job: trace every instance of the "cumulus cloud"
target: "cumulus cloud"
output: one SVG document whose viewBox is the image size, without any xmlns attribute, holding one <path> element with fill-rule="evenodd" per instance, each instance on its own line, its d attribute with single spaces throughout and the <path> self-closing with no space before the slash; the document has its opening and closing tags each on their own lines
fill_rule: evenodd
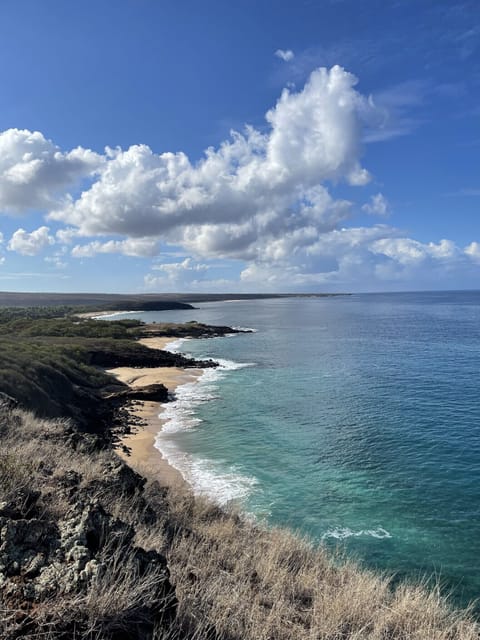
<svg viewBox="0 0 480 640">
<path fill-rule="evenodd" d="M 49 218 L 67 223 L 81 235 L 122 235 L 131 238 L 155 238 L 184 247 L 200 256 L 213 257 L 227 256 L 251 260 L 275 246 L 298 240 L 302 246 L 326 230 L 334 228 L 350 214 L 350 204 L 346 201 L 334 201 L 322 183 L 343 181 L 355 187 L 369 182 L 369 173 L 360 165 L 362 117 L 373 107 L 355 89 L 356 77 L 339 67 L 314 71 L 303 89 L 297 93 L 285 89 L 276 104 L 266 115 L 269 128 L 264 132 L 247 126 L 243 133 L 235 132 L 216 149 L 209 148 L 202 159 L 194 165 L 183 152 L 154 154 L 147 145 L 135 145 L 126 150 L 109 149 L 97 180 L 75 200 L 51 212 Z"/>
<path fill-rule="evenodd" d="M 376 215 L 382 217 L 388 217 L 390 214 L 390 206 L 387 199 L 380 193 L 371 196 L 370 201 L 362 206 L 363 211 L 370 215 Z"/>
<path fill-rule="evenodd" d="M 478 262 L 480 263 L 480 243 L 478 242 L 472 242 L 466 247 L 464 251 L 466 255 L 470 257 L 473 261 Z"/>
<path fill-rule="evenodd" d="M 301 90 L 285 89 L 273 107 L 265 115 L 265 128 L 246 126 L 242 132 L 235 131 L 217 148 L 210 147 L 196 163 L 183 152 L 155 154 L 147 145 L 134 145 L 127 149 L 107 148 L 103 156 L 82 148 L 64 152 L 37 132 L 10 130 L 0 135 L 0 211 L 12 212 L 48 208 L 48 218 L 66 226 L 51 234 L 47 226 L 30 233 L 18 228 L 8 244 L 8 249 L 32 256 L 55 242 L 65 252 L 48 258 L 50 264 L 62 266 L 64 253 L 76 258 L 89 258 L 101 254 L 117 254 L 147 258 L 158 257 L 165 244 L 179 252 L 178 262 L 156 265 L 145 278 L 145 287 L 171 291 L 184 289 L 285 290 L 325 287 L 349 289 L 415 278 L 418 271 L 444 277 L 452 269 L 465 269 L 480 262 L 480 245 L 474 241 L 463 250 L 447 239 L 436 243 L 420 243 L 385 223 L 364 227 L 347 226 L 356 208 L 350 199 L 334 198 L 331 185 L 346 184 L 341 193 L 349 195 L 371 180 L 368 172 L 362 165 L 362 140 L 376 125 L 384 138 L 388 99 L 377 108 L 375 101 L 358 93 L 356 77 L 339 67 L 315 69 Z M 226 258 L 245 262 L 238 284 L 209 271 L 206 260 Z M 361 207 L 368 214 L 386 217 L 391 211 L 385 195 L 378 193 Z M 78 196 L 64 193 L 68 186 L 83 179 L 83 192 Z M 390 95 L 390 107 L 398 103 L 398 97 Z"/>
<path fill-rule="evenodd" d="M 17 229 L 13 234 L 7 246 L 10 251 L 14 251 L 22 255 L 35 256 L 47 247 L 55 243 L 54 237 L 49 234 L 49 228 L 45 226 L 42 226 L 37 229 L 29 233 L 22 228 Z"/>
<path fill-rule="evenodd" d="M 292 61 L 295 56 L 294 52 L 290 49 L 286 50 L 281 49 L 277 49 L 274 55 L 279 58 L 286 62 Z"/>
<path fill-rule="evenodd" d="M 103 162 L 103 158 L 90 150 L 79 147 L 66 153 L 60 151 L 58 147 L 40 133 L 27 130 L 10 129 L 0 133 L 0 212 L 12 214 L 20 213 L 33 209 L 46 209 L 54 205 L 56 196 L 69 186 L 94 173 Z"/>
<path fill-rule="evenodd" d="M 442 240 L 437 244 L 432 242 L 425 244 L 409 238 L 383 238 L 373 243 L 370 248 L 373 253 L 382 254 L 390 258 L 403 265 L 409 265 L 419 263 L 429 258 L 440 260 L 451 260 L 459 256 L 461 252 L 452 241 L 446 240 Z"/>
<path fill-rule="evenodd" d="M 110 240 L 106 242 L 93 241 L 84 245 L 76 245 L 71 252 L 72 257 L 79 258 L 91 258 L 99 254 L 108 254 L 119 253 L 127 256 L 142 257 L 155 257 L 158 253 L 158 243 L 155 239 L 149 238 L 129 238 L 125 240 Z"/>
<path fill-rule="evenodd" d="M 241 273 L 241 282 L 252 290 L 261 283 L 263 290 L 279 290 L 285 287 L 285 282 L 293 290 L 306 290 L 310 288 L 359 289 L 378 289 L 382 290 L 396 288 L 404 289 L 406 281 L 417 286 L 430 286 L 438 281 L 448 284 L 461 274 L 465 277 L 465 283 L 475 275 L 471 268 L 472 261 L 480 261 L 480 244 L 474 242 L 463 250 L 447 239 L 436 243 L 422 243 L 410 238 L 405 238 L 399 230 L 386 225 L 376 225 L 372 227 L 356 227 L 335 229 L 322 235 L 315 244 L 310 245 L 307 250 L 292 259 L 270 262 L 257 262 L 249 264 Z"/>
<path fill-rule="evenodd" d="M 189 257 L 181 262 L 158 264 L 153 267 L 156 271 L 162 272 L 162 275 L 154 274 L 147 274 L 144 279 L 145 286 L 149 289 L 160 289 L 170 291 L 182 289 L 187 284 L 198 290 L 199 280 L 210 268 L 209 265 L 196 262 Z M 213 282 L 209 279 L 209 286 Z"/>
<path fill-rule="evenodd" d="M 78 229 L 70 227 L 65 228 L 58 229 L 55 235 L 57 242 L 63 245 L 68 245 L 72 243 L 74 239 L 78 237 L 79 233 Z"/>
</svg>

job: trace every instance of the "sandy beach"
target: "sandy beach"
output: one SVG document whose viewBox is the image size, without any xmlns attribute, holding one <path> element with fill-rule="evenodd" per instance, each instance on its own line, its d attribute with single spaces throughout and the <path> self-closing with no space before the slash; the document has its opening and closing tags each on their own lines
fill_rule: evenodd
<svg viewBox="0 0 480 640">
<path fill-rule="evenodd" d="M 134 469 L 157 479 L 163 484 L 176 484 L 185 482 L 180 473 L 165 460 L 158 449 L 154 446 L 156 436 L 162 429 L 164 422 L 159 416 L 162 405 L 156 402 L 146 401 L 135 401 L 130 410 L 131 415 L 142 420 L 143 426 L 132 426 L 132 433 L 125 435 L 120 442 L 130 450 L 129 456 L 119 447 L 118 454 Z M 117 367 L 106 371 L 133 388 L 160 383 L 164 384 L 171 394 L 179 386 L 193 381 L 201 375 L 202 369 L 185 369 L 173 367 L 143 368 L 133 367 Z M 154 337 L 141 339 L 140 343 L 155 349 L 164 349 L 169 342 L 174 342 L 177 338 L 161 338 Z"/>
</svg>

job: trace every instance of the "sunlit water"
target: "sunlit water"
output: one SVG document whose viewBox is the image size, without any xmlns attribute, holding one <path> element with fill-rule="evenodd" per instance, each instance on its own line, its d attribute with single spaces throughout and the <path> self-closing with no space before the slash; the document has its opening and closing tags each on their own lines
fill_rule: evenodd
<svg viewBox="0 0 480 640">
<path fill-rule="evenodd" d="M 273 523 L 290 526 L 330 545 L 344 547 L 368 566 L 394 571 L 399 576 L 440 575 L 447 589 L 452 589 L 459 604 L 480 596 L 479 558 L 480 554 L 480 292 L 357 295 L 348 297 L 283 299 L 200 304 L 196 310 L 133 314 L 145 321 L 195 321 L 256 328 L 255 333 L 205 340 L 179 341 L 174 348 L 197 357 L 212 357 L 223 362 L 220 370 L 206 370 L 199 383 L 180 387 L 175 401 L 165 409 L 166 427 L 156 444 L 199 493 L 207 493 L 222 503 L 236 499 L 245 510 Z"/>
</svg>

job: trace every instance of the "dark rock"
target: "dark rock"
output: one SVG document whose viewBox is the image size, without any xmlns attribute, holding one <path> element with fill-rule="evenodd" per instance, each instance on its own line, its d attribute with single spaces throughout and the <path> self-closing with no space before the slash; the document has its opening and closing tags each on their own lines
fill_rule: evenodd
<svg viewBox="0 0 480 640">
<path fill-rule="evenodd" d="M 142 606 L 143 613 L 126 611 L 125 616 L 133 616 L 135 630 L 138 620 L 142 620 L 142 629 L 146 624 L 150 631 L 161 616 L 164 621 L 174 619 L 176 602 L 174 590 L 169 581 L 169 573 L 165 557 L 155 551 L 146 551 L 133 545 L 135 532 L 132 526 L 108 514 L 100 504 L 94 501 L 84 502 L 76 496 L 76 501 L 62 518 L 57 522 L 35 518 L 14 520 L 0 515 L 0 586 L 3 598 L 8 602 L 11 608 L 23 609 L 61 594 L 81 594 L 86 592 L 93 581 L 102 576 L 109 569 L 109 564 L 122 557 L 133 565 L 129 569 L 140 579 L 150 573 L 155 575 L 151 591 Z M 146 638 L 135 631 L 129 637 Z M 113 620 L 105 626 L 114 628 L 115 624 Z M 126 622 L 125 617 L 120 615 L 122 626 Z"/>
<path fill-rule="evenodd" d="M 37 503 L 41 495 L 40 491 L 24 488 L 26 489 L 21 489 L 10 499 L 4 502 L 0 502 L 0 516 L 9 518 L 15 520 L 21 519 L 33 514 L 33 512 L 37 506 Z"/>
<path fill-rule="evenodd" d="M 58 531 L 54 523 L 34 518 L 13 520 L 0 515 L 0 584 L 5 583 L 8 577 L 21 575 L 28 571 L 32 574 L 32 564 L 35 560 L 36 572 L 40 569 L 39 559 L 42 558 L 42 564 L 58 548 Z M 15 583 L 11 583 L 11 590 L 15 590 Z"/>
<path fill-rule="evenodd" d="M 202 368 L 216 367 L 218 364 L 211 360 L 197 360 L 175 353 L 156 349 L 152 349 L 138 343 L 134 343 L 134 348 L 128 348 L 124 345 L 118 345 L 118 348 L 113 348 L 111 344 L 103 348 L 98 345 L 87 353 L 88 359 L 88 364 L 108 368 L 112 368 L 124 366 L 137 367 L 169 367 Z"/>
<path fill-rule="evenodd" d="M 5 411 L 12 410 L 18 407 L 18 401 L 14 398 L 6 393 L 0 392 L 0 411 Z"/>
<path fill-rule="evenodd" d="M 164 402 L 168 401 L 168 389 L 162 384 L 152 384 L 141 387 L 122 389 L 116 389 L 112 390 L 112 386 L 108 388 L 106 398 L 110 402 L 118 400 L 147 401 Z"/>
<path fill-rule="evenodd" d="M 152 384 L 140 388 L 132 389 L 127 392 L 127 397 L 134 400 L 164 402 L 168 401 L 168 389 L 162 384 Z"/>
<path fill-rule="evenodd" d="M 141 327 L 141 332 L 144 336 L 157 337 L 175 337 L 198 338 L 204 338 L 219 337 L 227 335 L 243 333 L 251 333 L 252 329 L 239 329 L 221 325 L 209 325 L 193 321 L 182 324 L 147 324 Z"/>
</svg>

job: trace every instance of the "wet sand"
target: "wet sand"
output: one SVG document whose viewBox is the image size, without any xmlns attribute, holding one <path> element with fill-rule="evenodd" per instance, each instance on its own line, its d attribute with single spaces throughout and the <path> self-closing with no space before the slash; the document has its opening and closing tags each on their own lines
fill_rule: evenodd
<svg viewBox="0 0 480 640">
<path fill-rule="evenodd" d="M 134 401 L 133 405 L 129 410 L 131 415 L 143 421 L 143 426 L 133 425 L 131 433 L 124 436 L 120 442 L 130 450 L 129 456 L 120 447 L 117 452 L 131 467 L 144 475 L 155 478 L 162 484 L 167 485 L 183 483 L 185 482 L 179 471 L 170 465 L 155 446 L 155 438 L 162 428 L 165 421 L 158 417 L 163 407 L 160 403 L 149 401 Z M 133 388 L 150 384 L 162 383 L 166 386 L 170 393 L 174 392 L 177 386 L 191 382 L 197 379 L 202 373 L 202 369 L 185 369 L 173 367 L 143 368 L 129 367 L 117 367 L 106 371 Z M 154 338 L 143 338 L 139 342 L 151 348 L 164 349 L 167 344 L 177 340 L 177 338 Z"/>
</svg>

